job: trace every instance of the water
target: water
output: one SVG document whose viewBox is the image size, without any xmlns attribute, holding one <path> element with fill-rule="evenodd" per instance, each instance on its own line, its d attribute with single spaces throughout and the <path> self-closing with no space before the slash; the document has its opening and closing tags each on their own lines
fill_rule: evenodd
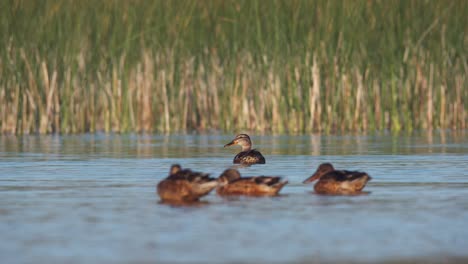
<svg viewBox="0 0 468 264">
<path fill-rule="evenodd" d="M 442 133 L 405 136 L 378 135 L 320 136 L 253 136 L 255 147 L 265 155 L 268 164 L 239 168 L 242 175 L 277 175 L 286 177 L 289 181 L 278 197 L 254 198 L 243 197 L 226 199 L 212 193 L 202 199 L 203 203 L 192 206 L 171 206 L 160 203 L 155 193 L 155 184 L 165 177 L 171 164 L 179 163 L 183 166 L 217 175 L 230 166 L 238 148 L 222 148 L 234 135 L 176 135 L 166 136 L 144 135 L 0 136 L 0 257 L 3 263 L 266 263 L 400 262 L 467 262 L 468 258 L 468 140 L 466 132 Z M 371 193 L 357 196 L 320 196 L 312 193 L 312 186 L 300 183 L 313 173 L 318 163 L 330 161 L 337 167 L 368 172 L 374 178 L 365 189 Z"/>
</svg>

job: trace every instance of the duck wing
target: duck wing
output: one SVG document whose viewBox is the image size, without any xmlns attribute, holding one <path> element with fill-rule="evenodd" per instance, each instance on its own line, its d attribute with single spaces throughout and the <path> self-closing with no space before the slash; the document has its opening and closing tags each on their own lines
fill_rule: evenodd
<svg viewBox="0 0 468 264">
<path fill-rule="evenodd" d="M 201 183 L 211 181 L 216 179 L 209 177 L 209 174 L 199 172 L 195 172 L 189 169 L 185 169 L 178 171 L 178 172 L 167 177 L 167 179 L 172 180 L 185 180 L 191 182 L 197 182 Z"/>
<path fill-rule="evenodd" d="M 328 173 L 322 177 L 324 181 L 325 180 L 345 181 L 353 181 L 360 178 L 367 176 L 368 176 L 367 173 L 358 171 L 357 171 L 336 170 Z"/>
<path fill-rule="evenodd" d="M 244 164 L 265 164 L 265 159 L 262 154 L 258 151 L 254 149 L 247 151 L 243 151 L 237 154 L 234 159 L 234 163 L 237 164 L 239 163 Z"/>
<path fill-rule="evenodd" d="M 270 186 L 277 184 L 281 179 L 281 177 L 263 176 L 256 176 L 258 177 L 254 177 L 254 181 L 258 184 L 264 184 Z"/>
<path fill-rule="evenodd" d="M 216 179 L 209 177 L 209 174 L 205 173 L 196 172 L 192 172 L 186 176 L 187 180 L 191 182 L 195 182 L 202 183 L 214 180 Z"/>
</svg>

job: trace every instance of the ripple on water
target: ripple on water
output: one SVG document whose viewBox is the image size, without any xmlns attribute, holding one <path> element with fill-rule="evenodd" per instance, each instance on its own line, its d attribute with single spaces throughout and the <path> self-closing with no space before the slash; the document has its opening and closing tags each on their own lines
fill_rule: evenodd
<svg viewBox="0 0 468 264">
<path fill-rule="evenodd" d="M 254 144 L 267 157 L 267 164 L 236 168 L 245 176 L 263 175 L 282 176 L 290 181 L 277 197 L 237 197 L 223 198 L 211 193 L 195 205 L 171 205 L 160 203 L 155 191 L 155 184 L 167 175 L 169 166 L 174 163 L 216 176 L 229 167 L 237 150 L 221 148 L 233 135 L 190 135 L 166 136 L 138 135 L 31 137 L 17 138 L 15 144 L 0 136 L 0 231 L 5 242 L 0 245 L 0 254 L 5 263 L 56 262 L 65 263 L 133 263 L 137 262 L 162 263 L 188 262 L 195 263 L 251 263 L 370 262 L 443 262 L 463 263 L 468 260 L 468 228 L 468 171 L 468 138 L 451 135 L 440 137 L 435 134 L 430 141 L 426 136 L 411 136 L 253 136 Z M 301 184 L 323 162 L 333 162 L 336 168 L 367 171 L 373 178 L 366 188 L 367 194 L 354 196 L 321 196 L 313 193 L 313 186 Z"/>
</svg>

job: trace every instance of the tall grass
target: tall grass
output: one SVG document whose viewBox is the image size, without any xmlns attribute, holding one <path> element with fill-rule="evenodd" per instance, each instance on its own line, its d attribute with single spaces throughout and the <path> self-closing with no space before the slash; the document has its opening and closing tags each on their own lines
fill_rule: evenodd
<svg viewBox="0 0 468 264">
<path fill-rule="evenodd" d="M 351 131 L 435 129 L 465 129 L 468 118 L 467 59 L 468 35 L 468 5 L 465 0 L 445 1 L 302 1 L 298 0 L 270 1 L 252 0 L 228 1 L 139 1 L 57 0 L 35 1 L 6 0 L 0 3 L 0 132 L 5 133 L 73 133 L 103 131 L 126 132 L 168 132 L 221 130 L 289 133 Z"/>
</svg>

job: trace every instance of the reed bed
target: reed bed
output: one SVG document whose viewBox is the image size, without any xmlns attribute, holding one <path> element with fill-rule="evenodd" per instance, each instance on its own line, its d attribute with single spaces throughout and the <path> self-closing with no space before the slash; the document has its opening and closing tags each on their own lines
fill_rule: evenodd
<svg viewBox="0 0 468 264">
<path fill-rule="evenodd" d="M 193 1 L 69 1 L 63 0 L 31 1 L 7 0 L 0 3 L 0 131 L 5 134 L 107 132 L 177 132 L 218 130 L 230 132 L 245 131 L 284 133 L 333 133 L 339 131 L 403 131 L 445 129 L 466 129 L 468 116 L 468 63 L 466 49 L 468 45 L 468 4 L 464 1 Z"/>
</svg>

